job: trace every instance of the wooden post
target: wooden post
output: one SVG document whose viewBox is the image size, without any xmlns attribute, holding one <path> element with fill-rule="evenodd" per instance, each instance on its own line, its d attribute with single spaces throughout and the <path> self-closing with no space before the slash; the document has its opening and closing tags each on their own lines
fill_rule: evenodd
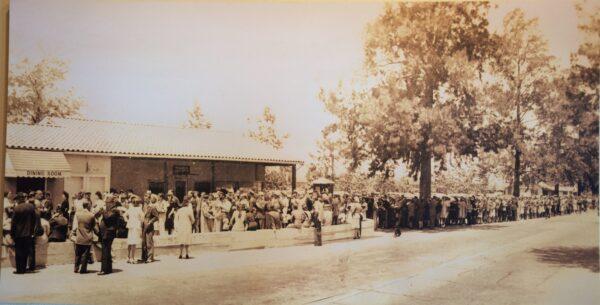
<svg viewBox="0 0 600 305">
<path fill-rule="evenodd" d="M 295 191 L 296 189 L 296 166 L 295 164 L 291 166 L 292 172 L 292 179 L 291 184 L 292 182 L 291 188 L 292 186 L 292 191 Z"/>
<path fill-rule="evenodd" d="M 168 173 L 167 160 L 164 160 L 163 165 L 163 194 L 165 197 L 166 199 L 166 195 L 169 189 L 168 178 Z"/>
<path fill-rule="evenodd" d="M 8 73 L 9 27 L 9 0 L 0 0 L 0 45 L 3 47 L 0 47 L 0 144 L 1 148 L 0 152 L 0 194 L 4 194 L 5 181 L 5 165 L 6 143 L 6 112 L 8 88 Z M 3 227 L 4 200 L 0 200 L 0 228 Z M 0 262 L 2 256 L 3 248 L 4 247 L 0 246 Z"/>
<path fill-rule="evenodd" d="M 216 190 L 215 181 L 215 162 L 213 161 L 211 161 L 211 192 L 214 192 Z"/>
</svg>

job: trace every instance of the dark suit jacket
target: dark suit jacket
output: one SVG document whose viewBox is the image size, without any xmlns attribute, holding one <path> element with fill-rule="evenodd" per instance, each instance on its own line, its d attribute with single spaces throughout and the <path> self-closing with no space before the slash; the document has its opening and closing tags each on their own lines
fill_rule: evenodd
<svg viewBox="0 0 600 305">
<path fill-rule="evenodd" d="M 145 233 L 148 232 L 154 231 L 154 223 L 159 220 L 158 219 L 158 212 L 155 206 L 151 205 L 149 205 L 145 213 L 144 222 Z"/>
<path fill-rule="evenodd" d="M 50 224 L 50 229 L 51 229 L 49 238 L 52 240 L 57 241 L 65 241 L 67 237 L 68 225 L 68 220 L 61 214 L 60 214 L 56 217 L 51 218 L 49 222 Z"/>
<path fill-rule="evenodd" d="M 116 232 L 119 226 L 120 218 L 119 213 L 115 210 L 111 208 L 105 212 L 104 211 L 102 222 L 100 228 L 100 236 L 103 240 L 107 240 L 116 238 Z"/>
<path fill-rule="evenodd" d="M 29 237 L 33 237 L 36 224 L 36 214 L 34 205 L 28 202 L 24 202 L 26 203 L 21 203 L 16 206 L 13 211 L 13 216 L 11 222 L 11 236 L 14 240 L 16 238 Z"/>
</svg>

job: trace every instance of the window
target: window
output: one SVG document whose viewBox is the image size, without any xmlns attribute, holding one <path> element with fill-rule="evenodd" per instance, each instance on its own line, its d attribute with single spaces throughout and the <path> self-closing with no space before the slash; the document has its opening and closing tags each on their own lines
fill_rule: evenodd
<svg viewBox="0 0 600 305">
<path fill-rule="evenodd" d="M 148 189 L 154 194 L 162 193 L 165 194 L 165 190 L 164 188 L 165 184 L 162 182 L 156 182 L 151 181 L 149 184 Z"/>
<path fill-rule="evenodd" d="M 173 168 L 173 175 L 189 175 L 190 173 L 190 166 L 174 165 Z"/>
</svg>

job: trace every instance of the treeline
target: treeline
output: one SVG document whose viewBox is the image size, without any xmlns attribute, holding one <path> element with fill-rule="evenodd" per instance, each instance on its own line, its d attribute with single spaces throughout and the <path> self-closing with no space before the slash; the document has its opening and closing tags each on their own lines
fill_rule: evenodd
<svg viewBox="0 0 600 305">
<path fill-rule="evenodd" d="M 600 25 L 598 9 L 589 10 L 577 5 L 581 30 L 587 39 L 570 58 L 570 68 L 561 71 L 548 50 L 548 43 L 539 28 L 537 18 L 528 18 L 520 8 L 509 12 L 504 18 L 501 29 L 491 32 L 488 21 L 489 3 L 477 2 L 414 3 L 387 4 L 381 15 L 368 26 L 364 45 L 366 82 L 369 86 L 348 91 L 341 87 L 320 91 L 320 97 L 327 110 L 336 117 L 336 122 L 324 129 L 320 155 L 325 162 L 317 162 L 310 168 L 327 173 L 334 168 L 333 159 L 344 160 L 350 172 L 366 169 L 368 174 L 390 177 L 401 162 L 407 166 L 410 176 L 419 181 L 420 197 L 431 197 L 432 172 L 443 172 L 452 160 L 471 162 L 481 175 L 499 173 L 512 183 L 512 194 L 519 197 L 522 185 L 531 185 L 543 181 L 553 184 L 576 183 L 580 189 L 598 193 L 598 125 Z"/>
</svg>

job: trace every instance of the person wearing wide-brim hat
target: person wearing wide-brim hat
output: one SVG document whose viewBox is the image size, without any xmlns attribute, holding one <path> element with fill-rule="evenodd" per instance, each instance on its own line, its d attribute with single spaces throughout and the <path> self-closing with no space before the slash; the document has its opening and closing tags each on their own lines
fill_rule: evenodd
<svg viewBox="0 0 600 305">
<path fill-rule="evenodd" d="M 177 210 L 175 214 L 175 230 L 178 244 L 180 245 L 180 252 L 179 259 L 183 259 L 183 251 L 185 248 L 185 258 L 189 260 L 189 245 L 191 244 L 192 236 L 192 226 L 195 220 L 194 213 L 190 203 L 190 198 L 186 196 L 183 200 L 182 207 Z"/>
<path fill-rule="evenodd" d="M 166 209 L 165 230 L 167 231 L 168 235 L 172 235 L 171 234 L 174 229 L 174 222 L 175 212 L 178 208 L 179 210 L 180 204 L 178 198 L 174 195 L 172 190 L 168 190 L 167 194 L 167 198 L 166 200 L 168 204 L 168 205 Z"/>
</svg>

